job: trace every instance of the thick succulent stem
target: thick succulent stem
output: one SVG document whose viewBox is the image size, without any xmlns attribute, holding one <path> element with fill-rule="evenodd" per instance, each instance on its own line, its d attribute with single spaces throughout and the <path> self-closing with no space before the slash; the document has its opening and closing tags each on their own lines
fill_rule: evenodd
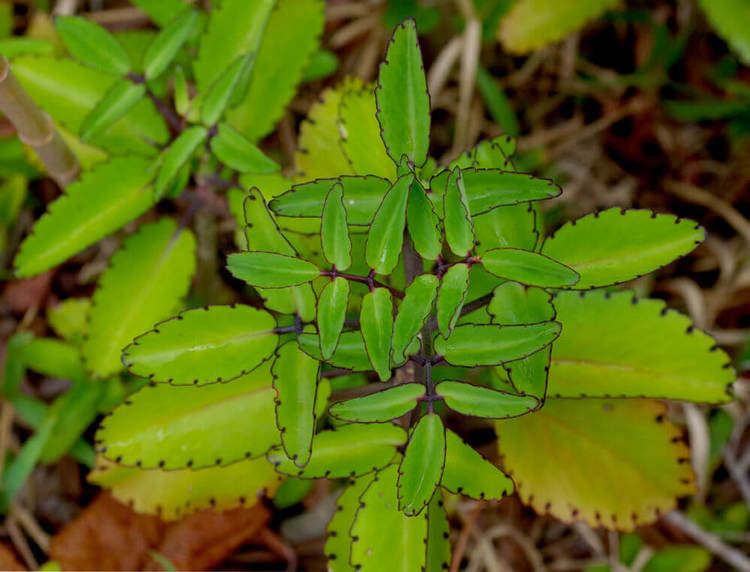
<svg viewBox="0 0 750 572">
<path fill-rule="evenodd" d="M 40 158 L 51 177 L 62 187 L 76 179 L 79 171 L 79 165 L 75 156 L 56 131 L 50 117 L 38 107 L 11 73 L 10 64 L 4 56 L 0 55 L 0 112 L 4 113 L 15 127 L 22 142 L 32 147 Z"/>
</svg>

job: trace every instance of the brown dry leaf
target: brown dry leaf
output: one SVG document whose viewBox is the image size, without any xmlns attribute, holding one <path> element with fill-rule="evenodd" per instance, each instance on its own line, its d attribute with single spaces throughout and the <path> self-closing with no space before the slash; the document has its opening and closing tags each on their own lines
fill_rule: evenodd
<svg viewBox="0 0 750 572">
<path fill-rule="evenodd" d="M 162 555 L 179 570 L 209 570 L 221 563 L 239 547 L 258 534 L 270 517 L 269 511 L 259 503 L 248 509 L 240 508 L 224 512 L 201 511 L 168 525 L 157 517 L 139 514 L 114 499 L 108 494 L 102 493 L 73 521 L 52 539 L 49 558 L 59 562 L 63 570 L 162 570 L 161 566 L 149 557 L 152 550 Z"/>
<path fill-rule="evenodd" d="M 50 271 L 31 278 L 15 281 L 8 283 L 3 292 L 3 299 L 13 312 L 23 313 L 32 307 L 41 307 L 45 299 L 49 292 L 52 276 L 52 272 Z"/>
<path fill-rule="evenodd" d="M 24 571 L 28 570 L 18 559 L 13 549 L 4 543 L 0 543 L 0 570 L 5 571 Z"/>
</svg>

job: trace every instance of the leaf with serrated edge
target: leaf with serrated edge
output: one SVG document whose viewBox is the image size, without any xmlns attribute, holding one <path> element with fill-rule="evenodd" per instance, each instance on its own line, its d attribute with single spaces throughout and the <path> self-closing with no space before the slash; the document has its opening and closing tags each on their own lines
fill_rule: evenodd
<svg viewBox="0 0 750 572">
<path fill-rule="evenodd" d="M 443 572 L 450 567 L 451 559 L 450 526 L 444 505 L 442 492 L 438 490 L 430 502 L 428 509 L 428 531 L 426 561 L 425 572 Z"/>
<path fill-rule="evenodd" d="M 496 248 L 488 251 L 481 255 L 481 263 L 487 271 L 496 276 L 528 285 L 552 288 L 572 287 L 579 279 L 577 272 L 553 259 L 538 253 L 512 248 Z"/>
<path fill-rule="evenodd" d="M 140 336 L 123 351 L 123 362 L 133 374 L 145 377 L 149 377 L 158 382 L 168 382 L 175 385 L 207 384 L 220 381 L 228 381 L 252 370 L 273 354 L 277 344 L 278 337 L 274 330 L 276 323 L 273 317 L 267 312 L 243 305 L 231 306 L 214 306 L 201 309 L 190 310 L 157 325 L 155 329 Z"/>
<path fill-rule="evenodd" d="M 525 250 L 535 250 L 539 234 L 536 225 L 536 210 L 532 204 L 523 203 L 518 205 L 496 208 L 489 212 L 473 218 L 476 241 L 476 252 L 480 255 L 490 249 L 500 247 L 506 247 L 519 248 Z"/>
<path fill-rule="evenodd" d="M 377 288 L 363 296 L 360 316 L 360 326 L 366 350 L 373 368 L 382 381 L 387 381 L 391 376 L 390 362 L 391 346 L 391 341 L 393 333 L 393 310 L 391 294 L 386 288 Z"/>
<path fill-rule="evenodd" d="M 436 308 L 438 328 L 443 337 L 448 337 L 454 329 L 460 315 L 469 287 L 469 266 L 464 263 L 459 263 L 450 267 L 440 280 L 440 286 L 438 291 Z"/>
<path fill-rule="evenodd" d="M 243 252 L 230 255 L 227 259 L 227 268 L 232 275 L 250 285 L 263 288 L 278 288 L 296 286 L 303 284 L 317 278 L 320 274 L 320 270 L 313 264 L 302 259 L 275 253 L 263 252 Z"/>
<path fill-rule="evenodd" d="M 340 427 L 335 430 L 327 430 L 316 434 L 313 440 L 312 454 L 309 463 L 303 468 L 299 468 L 281 453 L 272 451 L 268 457 L 280 473 L 303 478 L 339 478 L 360 476 L 381 468 L 388 464 L 396 454 L 396 448 L 406 443 L 406 432 L 398 426 L 387 423 L 383 424 L 353 424 Z"/>
<path fill-rule="evenodd" d="M 355 372 L 373 371 L 364 343 L 361 333 L 357 331 L 350 331 L 341 333 L 338 344 L 334 353 L 329 359 L 323 360 L 334 366 L 349 369 Z M 319 344 L 319 336 L 303 332 L 298 338 L 301 348 L 312 357 L 322 360 Z M 419 350 L 419 339 L 414 338 L 407 349 L 407 354 L 411 355 Z M 398 360 L 392 360 L 392 367 L 398 367 L 404 363 L 405 358 Z"/>
<path fill-rule="evenodd" d="M 343 186 L 339 183 L 335 183 L 326 196 L 323 208 L 321 224 L 321 239 L 323 252 L 327 260 L 338 270 L 343 271 L 348 269 L 351 263 L 351 242 L 348 230 L 346 209 L 343 203 Z"/>
<path fill-rule="evenodd" d="M 445 428 L 439 415 L 432 413 L 427 413 L 417 423 L 412 432 L 403 458 L 399 467 L 398 490 L 399 508 L 406 514 L 412 516 L 418 515 L 427 505 L 433 496 L 442 477 L 445 460 Z"/>
<path fill-rule="evenodd" d="M 349 560 L 351 549 L 351 542 L 350 531 L 357 511 L 360 507 L 360 497 L 373 481 L 373 476 L 369 475 L 358 479 L 351 480 L 346 486 L 336 502 L 336 510 L 327 527 L 328 534 L 324 551 L 328 561 L 328 571 L 333 572 L 352 572 Z"/>
<path fill-rule="evenodd" d="M 463 183 L 470 211 L 473 216 L 479 215 L 498 207 L 513 205 L 524 202 L 543 200 L 561 195 L 561 188 L 550 180 L 523 173 L 512 172 L 495 169 L 482 169 L 470 168 L 462 170 Z"/>
<path fill-rule="evenodd" d="M 549 381 L 549 395 L 573 397 L 586 396 L 600 397 L 615 396 L 664 398 L 716 403 L 730 400 L 729 388 L 735 378 L 730 359 L 707 334 L 694 328 L 689 318 L 667 308 L 663 301 L 636 298 L 632 292 L 611 292 L 593 291 L 582 297 L 572 292 L 561 292 L 554 300 L 558 320 L 563 324 L 563 332 L 553 347 Z"/>
<path fill-rule="evenodd" d="M 497 419 L 515 417 L 526 414 L 538 407 L 539 401 L 532 396 L 517 395 L 499 391 L 489 388 L 456 381 L 443 381 L 437 385 L 436 390 L 438 395 L 442 397 L 448 407 L 464 415 Z"/>
<path fill-rule="evenodd" d="M 475 499 L 499 500 L 512 493 L 514 489 L 513 481 L 498 468 L 483 457 L 453 432 L 449 430 L 446 433 L 446 459 L 441 486 L 450 492 L 463 495 Z"/>
<path fill-rule="evenodd" d="M 376 103 L 371 85 L 358 82 L 349 82 L 342 92 L 338 110 L 338 127 L 341 139 L 340 144 L 352 168 L 356 173 L 376 175 L 391 180 L 396 179 L 396 172 L 394 164 L 388 155 L 380 135 L 380 127 L 376 115 Z"/>
<path fill-rule="evenodd" d="M 75 16 L 58 16 L 55 20 L 55 27 L 65 46 L 71 54 L 83 64 L 104 73 L 123 76 L 131 71 L 132 65 L 126 51 L 114 36 L 102 26 L 90 20 Z"/>
<path fill-rule="evenodd" d="M 86 368 L 97 377 L 107 377 L 122 370 L 121 354 L 124 347 L 130 343 L 134 337 L 170 315 L 187 293 L 195 267 L 195 239 L 189 230 L 185 229 L 178 232 L 176 223 L 169 219 L 162 220 L 139 228 L 138 232 L 126 239 L 121 248 L 112 258 L 110 266 L 101 276 L 90 313 L 88 335 L 82 346 L 82 355 Z"/>
<path fill-rule="evenodd" d="M 16 276 L 25 277 L 36 275 L 58 264 L 139 216 L 153 204 L 153 197 L 146 187 L 152 178 L 149 160 L 137 157 L 123 157 L 112 159 L 95 167 L 76 182 L 67 187 L 66 192 L 49 206 L 47 212 L 34 226 L 32 232 L 23 243 L 15 260 Z M 101 191 L 106 187 L 107 193 Z"/>
<path fill-rule="evenodd" d="M 366 245 L 365 258 L 369 267 L 374 269 L 376 273 L 387 275 L 394 271 L 402 251 L 406 218 L 406 210 L 410 187 L 415 178 L 411 173 L 399 178 L 388 191 L 384 197 L 371 223 Z"/>
<path fill-rule="evenodd" d="M 333 356 L 338 344 L 345 320 L 350 290 L 349 283 L 345 278 L 336 277 L 323 288 L 319 298 L 317 312 L 317 323 L 319 332 L 321 356 L 323 360 L 328 360 Z"/>
<path fill-rule="evenodd" d="M 410 237 L 418 254 L 423 258 L 429 260 L 436 260 L 442 251 L 442 238 L 438 226 L 438 218 L 433 206 L 421 185 L 417 180 L 410 187 L 407 208 L 407 225 Z"/>
<path fill-rule="evenodd" d="M 403 354 L 419 333 L 429 316 L 436 296 L 439 281 L 433 274 L 424 274 L 419 276 L 407 287 L 404 297 L 400 303 L 393 327 L 392 350 L 393 360 L 398 362 L 405 358 Z"/>
<path fill-rule="evenodd" d="M 658 215 L 648 210 L 628 210 L 613 208 L 567 223 L 543 243 L 542 253 L 568 266 L 580 274 L 580 280 L 571 288 L 586 289 L 626 282 L 658 269 L 687 254 L 703 241 L 706 232 L 693 221 L 678 218 L 672 215 Z"/>
<path fill-rule="evenodd" d="M 466 257 L 474 245 L 474 233 L 472 219 L 463 183 L 462 172 L 456 168 L 448 177 L 445 190 L 443 207 L 444 211 L 443 215 L 445 235 L 448 245 L 453 253 L 460 257 Z"/>
<path fill-rule="evenodd" d="M 271 201 L 269 206 L 277 215 L 295 217 L 321 217 L 325 197 L 332 185 L 338 182 L 343 186 L 344 194 L 344 204 L 347 210 L 348 225 L 369 226 L 391 185 L 388 180 L 373 176 L 342 176 L 336 179 L 317 179 L 313 181 L 293 186 L 290 190 Z"/>
<path fill-rule="evenodd" d="M 334 404 L 330 409 L 330 414 L 339 419 L 361 423 L 384 422 L 400 417 L 414 408 L 417 404 L 418 399 L 424 395 L 425 389 L 423 385 L 418 383 L 407 383 L 376 392 L 366 396 L 352 399 Z"/>
<path fill-rule="evenodd" d="M 494 365 L 528 356 L 553 342 L 560 335 L 560 324 L 556 322 L 545 322 L 541 324 L 509 326 L 483 325 L 465 325 L 456 327 L 451 335 L 446 339 L 438 337 L 435 341 L 435 350 L 451 365 L 470 367 L 482 365 Z"/>
<path fill-rule="evenodd" d="M 277 352 L 277 356 L 272 368 L 273 386 L 276 391 L 276 400 L 275 404 L 276 420 L 284 450 L 289 458 L 299 467 L 303 467 L 309 460 L 316 419 L 315 408 L 318 381 L 320 370 L 320 362 L 310 357 L 300 350 L 296 340 L 284 344 Z"/>
<path fill-rule="evenodd" d="M 96 436 L 102 454 L 108 459 L 122 465 L 147 469 L 161 468 L 168 469 L 199 468 L 216 465 L 225 465 L 247 458 L 257 458 L 281 442 L 274 418 L 274 390 L 271 384 L 270 362 L 229 383 L 210 384 L 203 387 L 172 387 L 162 384 L 147 386 L 131 396 L 102 422 Z"/>
<path fill-rule="evenodd" d="M 151 470 L 123 467 L 102 459 L 98 461 L 96 470 L 88 475 L 89 481 L 109 490 L 116 499 L 133 507 L 136 512 L 160 516 L 164 520 L 170 521 L 202 509 L 225 510 L 241 507 L 250 508 L 264 495 L 272 495 L 282 480 L 265 458 L 252 460 L 243 461 L 224 467 L 211 467 L 199 470 L 184 469 L 171 471 Z"/>
<path fill-rule="evenodd" d="M 675 506 L 676 498 L 694 492 L 694 480 L 689 460 L 689 450 L 681 438 L 681 431 L 665 419 L 665 406 L 657 402 L 645 400 L 558 400 L 548 399 L 543 409 L 531 415 L 495 423 L 504 460 L 504 464 L 516 483 L 521 499 L 541 512 L 547 512 L 562 520 L 582 519 L 592 525 L 627 530 L 651 522 Z M 553 471 L 548 470 L 549 458 L 566 459 Z"/>
<path fill-rule="evenodd" d="M 422 569 L 426 559 L 426 550 L 425 543 L 428 531 L 426 515 L 408 516 L 399 510 L 396 492 L 398 474 L 397 465 L 392 465 L 377 473 L 376 478 L 360 498 L 360 507 L 356 514 L 351 531 L 352 542 L 351 555 L 351 564 L 361 572 L 414 572 Z"/>
<path fill-rule="evenodd" d="M 154 193 L 157 198 L 161 198 L 166 192 L 169 186 L 176 178 L 180 169 L 188 162 L 193 154 L 197 149 L 206 139 L 209 131 L 204 127 L 200 126 L 194 126 L 186 129 L 177 137 L 163 153 L 161 163 L 154 187 Z"/>
</svg>

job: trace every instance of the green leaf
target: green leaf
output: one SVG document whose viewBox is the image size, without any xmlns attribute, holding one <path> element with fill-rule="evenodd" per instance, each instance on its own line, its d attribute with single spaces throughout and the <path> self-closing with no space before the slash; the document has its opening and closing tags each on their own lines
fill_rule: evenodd
<svg viewBox="0 0 750 572">
<path fill-rule="evenodd" d="M 360 507 L 360 497 L 373 481 L 372 475 L 351 481 L 345 488 L 343 492 L 337 499 L 336 510 L 327 527 L 328 534 L 325 546 L 325 554 L 328 560 L 328 571 L 333 572 L 352 572 L 352 568 L 349 563 L 349 559 L 351 551 L 351 538 L 350 531 L 356 514 Z"/>
<path fill-rule="evenodd" d="M 334 404 L 330 409 L 330 414 L 339 419 L 361 423 L 384 422 L 400 417 L 413 409 L 417 404 L 417 400 L 424 395 L 425 389 L 423 385 L 418 383 L 407 383 L 373 393 L 369 395 L 352 399 Z"/>
<path fill-rule="evenodd" d="M 218 6 L 214 6 L 210 13 L 208 25 L 200 39 L 198 56 L 194 63 L 193 68 L 199 93 L 206 93 L 215 80 L 241 55 L 256 52 L 266 29 L 269 16 L 276 4 L 276 0 L 260 0 L 249 4 L 244 0 L 223 0 Z"/>
<path fill-rule="evenodd" d="M 73 381 L 84 381 L 86 377 L 80 361 L 79 350 L 71 344 L 51 338 L 35 338 L 25 341 L 21 338 L 16 342 L 20 345 L 14 349 L 23 366 L 47 377 L 58 378 Z"/>
<path fill-rule="evenodd" d="M 534 414 L 495 423 L 507 470 L 511 471 L 522 500 L 536 509 L 564 520 L 583 519 L 592 526 L 606 526 L 626 531 L 651 522 L 675 506 L 675 498 L 694 492 L 688 449 L 681 437 L 682 432 L 664 419 L 665 406 L 657 402 L 644 400 L 548 400 L 543 408 Z M 565 459 L 565 463 L 558 463 L 554 472 L 549 470 L 549 458 Z"/>
<path fill-rule="evenodd" d="M 568 266 L 579 273 L 581 278 L 574 288 L 585 289 L 610 285 L 628 281 L 653 271 L 692 251 L 704 238 L 704 230 L 694 222 L 671 215 L 658 215 L 648 210 L 627 210 L 615 208 L 596 213 L 566 224 L 545 241 L 542 250 L 544 254 Z"/>
<path fill-rule="evenodd" d="M 415 278 L 406 290 L 405 295 L 399 305 L 393 328 L 392 347 L 393 361 L 398 362 L 405 358 L 405 351 L 413 343 L 429 316 L 436 296 L 439 281 L 433 274 L 424 274 Z"/>
<path fill-rule="evenodd" d="M 338 182 L 332 186 L 326 197 L 322 212 L 321 231 L 321 240 L 324 254 L 327 260 L 338 270 L 343 271 L 349 268 L 351 261 L 351 244 L 347 224 L 347 215 L 343 200 L 343 186 Z"/>
<path fill-rule="evenodd" d="M 88 329 L 89 316 L 91 305 L 91 300 L 87 298 L 68 298 L 55 306 L 47 309 L 47 320 L 51 328 L 59 337 L 77 344 L 82 340 Z"/>
<path fill-rule="evenodd" d="M 391 185 L 389 181 L 373 176 L 343 176 L 336 179 L 319 179 L 295 186 L 270 202 L 270 207 L 277 215 L 295 217 L 321 217 L 326 195 L 334 184 L 339 183 L 343 186 L 344 198 L 349 225 L 369 226 Z"/>
<path fill-rule="evenodd" d="M 433 496 L 442 476 L 445 461 L 446 431 L 439 415 L 429 412 L 418 421 L 412 432 L 403 458 L 399 468 L 398 489 L 399 508 L 406 514 L 412 516 L 418 515 L 427 505 Z"/>
<path fill-rule="evenodd" d="M 212 467 L 199 470 L 186 469 L 169 471 L 151 470 L 123 467 L 104 460 L 99 462 L 95 471 L 88 476 L 89 481 L 107 489 L 122 503 L 132 506 L 135 511 L 159 516 L 162 520 L 175 520 L 187 514 L 204 509 L 221 511 L 242 507 L 247 508 L 253 506 L 263 495 L 272 495 L 280 482 L 272 465 L 262 458 L 234 463 L 225 467 Z"/>
<path fill-rule="evenodd" d="M 586 0 L 577 2 L 572 6 L 552 0 L 520 0 L 514 4 L 510 11 L 501 21 L 498 37 L 506 50 L 518 54 L 528 53 L 560 40 L 616 5 L 616 0 Z"/>
<path fill-rule="evenodd" d="M 309 461 L 316 419 L 315 408 L 320 367 L 320 362 L 310 357 L 300 349 L 296 341 L 286 343 L 279 348 L 272 370 L 273 378 L 273 386 L 276 391 L 276 424 L 280 432 L 282 445 L 287 456 L 299 467 L 303 467 Z"/>
<path fill-rule="evenodd" d="M 391 376 L 390 358 L 391 344 L 393 333 L 393 309 L 390 291 L 385 288 L 377 288 L 363 296 L 360 317 L 360 327 L 366 350 L 373 368 L 382 381 L 387 381 Z"/>
<path fill-rule="evenodd" d="M 672 545 L 664 548 L 655 553 L 648 561 L 642 569 L 645 572 L 672 572 L 676 570 L 683 572 L 704 572 L 710 569 L 713 558 L 712 553 L 702 547 L 689 545 Z"/>
<path fill-rule="evenodd" d="M 421 185 L 415 180 L 410 188 L 407 206 L 407 227 L 416 252 L 423 258 L 429 260 L 436 260 L 442 252 L 442 238 L 438 226 L 438 218 L 432 204 Z"/>
<path fill-rule="evenodd" d="M 495 169 L 482 169 L 470 168 L 461 170 L 466 197 L 471 215 L 476 216 L 502 206 L 509 206 L 524 202 L 543 200 L 561 195 L 561 188 L 549 179 L 539 178 L 529 174 L 503 171 Z"/>
<path fill-rule="evenodd" d="M 70 16 L 58 16 L 55 20 L 56 29 L 67 49 L 72 55 L 82 63 L 92 68 L 105 73 L 117 75 L 124 75 L 131 71 L 132 65 L 127 54 L 116 38 L 103 27 L 92 21 L 80 17 Z"/>
<path fill-rule="evenodd" d="M 398 471 L 397 465 L 391 465 L 378 473 L 374 481 L 362 495 L 360 506 L 351 529 L 352 544 L 350 561 L 355 570 L 362 572 L 412 572 L 422 570 L 426 560 L 426 542 L 428 531 L 426 515 L 408 516 L 399 509 L 396 494 Z"/>
<path fill-rule="evenodd" d="M 427 157 L 430 134 L 430 102 L 418 40 L 415 22 L 407 19 L 396 29 L 390 42 L 384 62 L 380 66 L 378 84 L 375 93 L 377 104 L 377 117 L 381 127 L 381 134 L 389 155 L 396 165 L 404 154 L 417 166 L 423 166 Z"/>
<path fill-rule="evenodd" d="M 372 371 L 372 366 L 360 331 L 349 331 L 341 334 L 338 344 L 334 353 L 326 362 L 333 366 L 349 369 L 355 372 L 365 372 Z M 302 333 L 298 338 L 301 349 L 316 359 L 323 360 L 320 350 L 319 337 L 313 334 Z M 418 339 L 414 339 L 407 349 L 407 354 L 410 355 L 417 352 L 420 344 Z M 397 367 L 403 364 L 405 360 L 394 360 L 392 362 L 393 367 Z"/>
<path fill-rule="evenodd" d="M 113 84 L 82 123 L 80 132 L 81 140 L 87 141 L 120 119 L 138 103 L 146 94 L 146 84 L 136 84 L 127 79 L 121 79 Z"/>
<path fill-rule="evenodd" d="M 543 348 L 553 342 L 560 334 L 560 324 L 556 322 L 545 322 L 540 324 L 508 326 L 484 325 L 466 325 L 456 327 L 450 337 L 446 339 L 438 337 L 435 341 L 435 350 L 451 365 L 470 367 L 482 365 L 495 365 L 525 357 Z"/>
<path fill-rule="evenodd" d="M 532 396 L 516 395 L 488 388 L 455 381 L 443 381 L 437 385 L 437 392 L 444 400 L 448 407 L 462 414 L 472 416 L 497 419 L 515 417 L 528 413 L 539 406 L 539 401 Z"/>
<path fill-rule="evenodd" d="M 499 500 L 512 493 L 514 489 L 513 481 L 498 468 L 483 457 L 453 432 L 449 430 L 446 433 L 446 459 L 441 486 L 453 494 L 460 494 L 475 499 Z"/>
<path fill-rule="evenodd" d="M 191 10 L 186 10 L 183 14 L 179 14 L 162 29 L 148 47 L 143 59 L 143 69 L 146 80 L 150 81 L 161 75 L 174 60 L 182 47 L 188 39 L 199 21 L 198 12 Z"/>
<path fill-rule="evenodd" d="M 512 248 L 499 248 L 487 251 L 481 255 L 481 263 L 487 271 L 498 277 L 528 285 L 552 288 L 570 287 L 580 279 L 577 272 L 553 259 L 538 253 Z"/>
<path fill-rule="evenodd" d="M 218 383 L 197 387 L 177 387 L 161 384 L 145 387 L 131 396 L 101 423 L 96 436 L 102 454 L 108 459 L 122 465 L 148 469 L 160 468 L 168 470 L 225 465 L 247 458 L 257 458 L 281 441 L 274 420 L 274 390 L 271 384 L 270 363 L 227 383 Z"/>
<path fill-rule="evenodd" d="M 485 67 L 478 66 L 476 79 L 478 91 L 481 95 L 487 109 L 494 122 L 499 125 L 503 132 L 515 137 L 520 135 L 520 125 L 514 109 L 514 105 L 511 100 L 492 75 Z"/>
<path fill-rule="evenodd" d="M 97 377 L 107 377 L 122 370 L 121 351 L 136 336 L 172 314 L 188 291 L 195 266 L 195 240 L 189 230 L 178 231 L 176 223 L 169 219 L 162 219 L 157 222 L 143 226 L 125 241 L 119 251 L 113 256 L 109 267 L 100 278 L 99 285 L 93 297 L 88 334 L 82 348 L 82 356 L 87 369 Z"/>
<path fill-rule="evenodd" d="M 178 14 L 188 9 L 189 7 L 185 0 L 131 0 L 133 4 L 139 8 L 148 15 L 150 19 L 159 26 L 165 26 Z"/>
<path fill-rule="evenodd" d="M 161 382 L 168 382 L 175 385 L 206 384 L 230 380 L 251 371 L 272 355 L 276 347 L 278 337 L 274 331 L 276 321 L 269 313 L 244 305 L 231 306 L 215 306 L 187 311 L 174 318 L 157 325 L 155 329 L 140 336 L 123 351 L 123 363 L 134 374 Z"/>
<path fill-rule="evenodd" d="M 205 127 L 199 126 L 193 126 L 184 130 L 169 146 L 162 154 L 162 160 L 154 187 L 154 193 L 157 198 L 163 197 L 170 185 L 177 177 L 180 170 L 190 159 L 193 154 L 197 149 L 206 139 L 208 135 L 208 131 Z"/>
<path fill-rule="evenodd" d="M 253 286 L 264 288 L 277 288 L 295 286 L 311 281 L 320 275 L 320 270 L 313 264 L 302 259 L 274 253 L 262 252 L 243 252 L 230 255 L 227 259 L 227 268 L 236 278 L 240 279 Z"/>
<path fill-rule="evenodd" d="M 402 250 L 406 215 L 406 210 L 410 187 L 414 179 L 414 175 L 408 174 L 399 178 L 387 192 L 371 223 L 366 246 L 365 258 L 369 267 L 379 274 L 389 275 L 396 266 Z"/>
<path fill-rule="evenodd" d="M 221 123 L 218 127 L 217 135 L 210 140 L 211 150 L 220 161 L 235 170 L 241 173 L 266 174 L 275 172 L 279 170 L 278 164 L 263 153 L 260 149 L 250 142 L 234 129 L 225 123 Z"/>
<path fill-rule="evenodd" d="M 443 501 L 443 495 L 439 489 L 432 499 L 428 508 L 428 532 L 426 561 L 425 572 L 442 572 L 450 567 L 451 559 L 450 526 Z"/>
<path fill-rule="evenodd" d="M 345 320 L 350 291 L 349 282 L 345 278 L 336 277 L 327 284 L 321 292 L 318 303 L 317 314 L 317 322 L 319 334 L 321 359 L 330 360 L 338 346 Z"/>
<path fill-rule="evenodd" d="M 273 252 L 294 257 L 298 254 L 281 232 L 260 191 L 256 188 L 251 188 L 244 200 L 244 217 L 247 222 L 245 229 L 246 242 L 250 251 L 258 251 Z M 305 284 L 285 289 L 258 289 L 259 294 L 264 298 L 265 306 L 269 309 L 288 314 L 296 313 L 305 321 L 312 321 L 315 316 L 316 299 L 311 284 Z"/>
<path fill-rule="evenodd" d="M 342 92 L 338 110 L 338 126 L 340 134 L 340 145 L 354 172 L 362 174 L 372 174 L 391 180 L 396 180 L 396 169 L 387 152 L 380 134 L 380 127 L 376 114 L 376 102 L 371 85 L 358 82 L 350 82 Z"/>
<path fill-rule="evenodd" d="M 750 16 L 750 8 L 747 3 L 740 0 L 700 0 L 699 4 L 705 12 L 708 19 L 717 32 L 731 47 L 737 54 L 742 62 L 746 65 L 750 65 L 750 31 L 746 25 Z"/>
<path fill-rule="evenodd" d="M 464 186 L 462 172 L 457 169 L 452 172 L 447 180 L 444 197 L 444 223 L 446 240 L 452 252 L 460 257 L 466 257 L 474 246 L 474 233 L 472 219 Z"/>
<path fill-rule="evenodd" d="M 301 83 L 309 83 L 324 79 L 333 75 L 339 67 L 339 59 L 336 54 L 324 48 L 320 48 L 313 53 L 307 65 L 304 70 L 303 75 L 301 79 Z"/>
<path fill-rule="evenodd" d="M 229 114 L 229 122 L 251 141 L 257 141 L 272 131 L 275 124 L 282 116 L 288 103 L 294 96 L 310 59 L 318 48 L 325 21 L 325 3 L 321 0 L 277 0 L 271 13 L 259 45 L 254 68 L 247 94 Z M 247 11 L 246 0 L 239 0 L 240 9 Z"/>
<path fill-rule="evenodd" d="M 214 81 L 206 92 L 201 105 L 201 121 L 208 126 L 216 124 L 223 115 L 234 98 L 242 94 L 237 91 L 247 84 L 247 78 L 251 77 L 252 72 L 255 61 L 255 53 L 241 55 Z"/>
<path fill-rule="evenodd" d="M 663 301 L 636 298 L 631 292 L 612 293 L 593 291 L 581 297 L 576 293 L 560 293 L 554 300 L 558 320 L 563 324 L 563 332 L 553 347 L 549 383 L 549 394 L 573 397 L 584 395 L 597 397 L 616 396 L 637 396 L 717 403 L 730 399 L 729 388 L 735 377 L 730 358 L 718 347 L 710 336 L 694 328 L 688 317 L 667 309 Z"/>
<path fill-rule="evenodd" d="M 280 473 L 303 478 L 340 478 L 360 476 L 381 468 L 390 463 L 396 454 L 396 448 L 406 443 L 406 432 L 399 427 L 388 423 L 384 424 L 354 424 L 342 426 L 334 430 L 325 430 L 314 436 L 311 459 L 304 468 L 300 468 L 280 453 L 271 452 L 268 457 Z"/>
<path fill-rule="evenodd" d="M 33 276 L 55 266 L 144 213 L 153 203 L 153 197 L 146 186 L 152 177 L 149 161 L 138 157 L 121 157 L 99 164 L 76 182 L 67 187 L 66 192 L 49 206 L 47 212 L 35 225 L 32 232 L 23 243 L 15 260 L 16 275 L 20 277 Z"/>
<path fill-rule="evenodd" d="M 438 327 L 442 336 L 447 338 L 452 332 L 459 318 L 469 288 L 469 266 L 463 262 L 451 266 L 441 279 L 437 297 L 437 307 L 436 305 Z"/>
</svg>

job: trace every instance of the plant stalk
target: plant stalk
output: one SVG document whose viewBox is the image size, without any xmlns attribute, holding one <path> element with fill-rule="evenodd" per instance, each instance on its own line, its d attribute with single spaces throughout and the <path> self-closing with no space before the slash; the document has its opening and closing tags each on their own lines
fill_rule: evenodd
<svg viewBox="0 0 750 572">
<path fill-rule="evenodd" d="M 79 171 L 79 165 L 75 156 L 56 130 L 50 116 L 39 108 L 12 74 L 8 60 L 0 53 L 0 112 L 4 113 L 17 130 L 20 140 L 34 149 L 51 177 L 63 188 L 77 178 Z"/>
</svg>

